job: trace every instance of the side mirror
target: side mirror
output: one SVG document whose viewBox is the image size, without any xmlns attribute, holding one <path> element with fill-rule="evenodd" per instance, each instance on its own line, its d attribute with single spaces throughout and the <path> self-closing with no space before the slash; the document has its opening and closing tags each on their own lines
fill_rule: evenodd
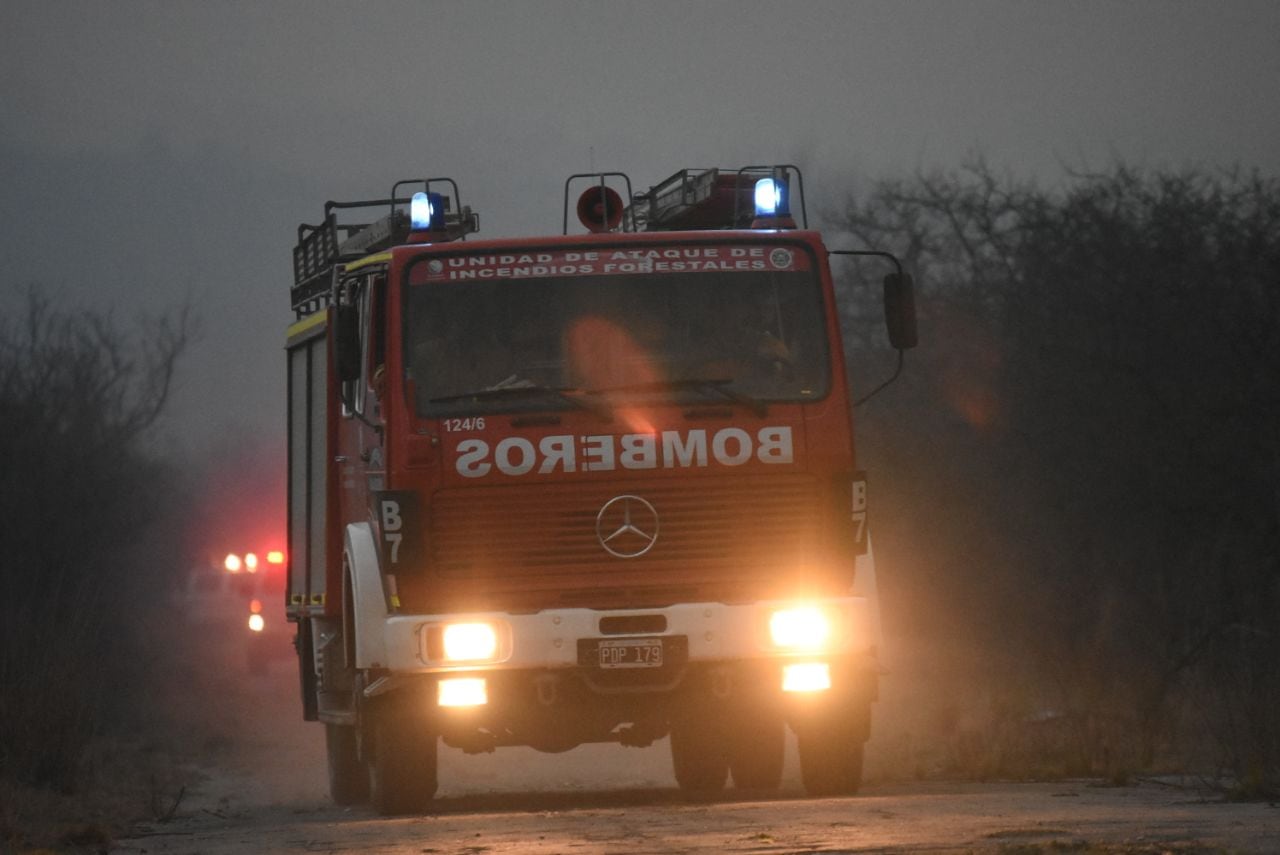
<svg viewBox="0 0 1280 855">
<path fill-rule="evenodd" d="M 891 346 L 901 351 L 915 347 L 918 343 L 913 280 L 910 275 L 893 273 L 886 276 L 883 281 L 885 320 Z"/>
<path fill-rule="evenodd" d="M 338 305 L 335 310 L 334 349 L 335 368 L 338 381 L 343 383 L 357 381 L 361 375 L 361 353 L 359 337 L 359 315 L 356 307 L 351 305 Z"/>
</svg>

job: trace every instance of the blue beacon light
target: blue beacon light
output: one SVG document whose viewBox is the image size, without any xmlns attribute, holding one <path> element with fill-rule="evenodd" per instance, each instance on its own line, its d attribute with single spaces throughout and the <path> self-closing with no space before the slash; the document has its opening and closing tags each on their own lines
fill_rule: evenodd
<svg viewBox="0 0 1280 855">
<path fill-rule="evenodd" d="M 773 178 L 764 178 L 756 182 L 754 191 L 755 213 L 757 217 L 764 217 L 785 216 L 786 210 L 784 199 L 785 183 L 778 181 Z"/>
<path fill-rule="evenodd" d="M 420 191 L 413 194 L 410 204 L 410 210 L 411 230 L 416 231 L 430 229 L 432 224 L 433 206 L 428 193 Z"/>
</svg>

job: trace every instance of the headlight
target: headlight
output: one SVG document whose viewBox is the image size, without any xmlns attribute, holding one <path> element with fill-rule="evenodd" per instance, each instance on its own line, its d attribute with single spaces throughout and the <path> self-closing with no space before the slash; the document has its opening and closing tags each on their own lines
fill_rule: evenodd
<svg viewBox="0 0 1280 855">
<path fill-rule="evenodd" d="M 444 659 L 451 662 L 458 661 L 472 661 L 489 660 L 495 658 L 498 648 L 497 633 L 492 625 L 485 623 L 459 623 L 446 625 L 443 630 L 443 645 Z"/>
<path fill-rule="evenodd" d="M 802 606 L 775 611 L 770 617 L 769 624 L 770 638 L 774 646 L 790 650 L 803 651 L 815 651 L 825 649 L 833 639 L 833 627 L 830 617 L 820 608 L 813 606 Z"/>
</svg>

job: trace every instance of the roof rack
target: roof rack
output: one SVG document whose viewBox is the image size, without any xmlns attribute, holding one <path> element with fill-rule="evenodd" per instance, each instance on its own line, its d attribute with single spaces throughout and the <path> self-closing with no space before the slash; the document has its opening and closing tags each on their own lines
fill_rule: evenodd
<svg viewBox="0 0 1280 855">
<path fill-rule="evenodd" d="M 461 204 L 457 184 L 451 178 L 428 178 L 397 181 L 388 198 L 345 202 L 329 201 L 325 203 L 323 220 L 315 225 L 303 223 L 298 226 L 298 242 L 293 251 L 294 283 L 291 289 L 291 306 L 300 315 L 308 314 L 326 305 L 336 269 L 340 265 L 403 243 L 411 234 L 409 217 L 404 207 L 411 203 L 411 197 L 397 196 L 402 187 L 419 184 L 428 193 L 432 185 L 447 184 L 452 192 L 443 195 L 445 214 L 442 226 L 431 231 L 433 242 L 454 241 L 479 230 L 479 215 Z M 371 222 L 338 222 L 338 211 L 386 208 L 388 213 Z"/>
<path fill-rule="evenodd" d="M 624 213 L 622 227 L 625 231 L 669 231 L 673 230 L 750 228 L 755 216 L 753 195 L 756 181 L 767 176 L 781 179 L 799 192 L 802 227 L 807 227 L 807 213 L 804 206 L 802 177 L 799 168 L 790 164 L 748 166 L 732 171 L 715 168 L 689 168 L 683 169 L 641 194 L 636 194 Z"/>
</svg>

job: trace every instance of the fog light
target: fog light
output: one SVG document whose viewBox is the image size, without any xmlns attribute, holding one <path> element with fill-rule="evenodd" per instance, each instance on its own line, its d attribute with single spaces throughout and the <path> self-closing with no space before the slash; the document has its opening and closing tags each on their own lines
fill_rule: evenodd
<svg viewBox="0 0 1280 855">
<path fill-rule="evenodd" d="M 831 684 L 829 666 L 825 663 L 797 663 L 785 665 L 783 671 L 782 688 L 784 692 L 812 692 L 830 690 Z"/>
<path fill-rule="evenodd" d="M 438 704 L 442 707 L 455 707 L 478 706 L 487 704 L 487 686 L 484 678 L 449 678 L 440 680 L 438 684 Z"/>
</svg>

